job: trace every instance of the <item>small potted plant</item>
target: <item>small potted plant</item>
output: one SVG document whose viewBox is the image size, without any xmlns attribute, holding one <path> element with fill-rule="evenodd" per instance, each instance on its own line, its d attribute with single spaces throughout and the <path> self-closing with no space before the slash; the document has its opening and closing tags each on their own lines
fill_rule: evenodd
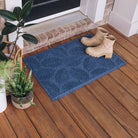
<svg viewBox="0 0 138 138">
<path fill-rule="evenodd" d="M 0 64 L 0 113 L 1 113 L 6 109 L 7 105 L 6 92 L 5 88 L 5 84 L 8 78 L 11 74 L 11 71 L 13 63 L 10 59 L 9 61 L 5 62 L 7 61 L 1 61 Z"/>
<path fill-rule="evenodd" d="M 8 91 L 11 92 L 11 99 L 12 103 L 14 106 L 15 107 L 19 109 L 25 109 L 31 106 L 32 105 L 36 105 L 33 102 L 33 82 L 31 80 L 32 71 L 31 70 L 28 76 L 28 77 L 27 79 L 26 70 L 26 65 L 22 70 L 21 72 L 20 69 L 20 60 L 19 58 L 21 57 L 18 57 L 17 60 L 14 70 L 14 78 L 10 77 L 9 80 L 9 84 L 7 88 Z"/>
<path fill-rule="evenodd" d="M 19 7 L 15 7 L 13 10 L 13 11 L 4 10 L 2 9 L 0 10 L 0 14 L 3 18 L 7 20 L 4 25 L 5 25 L 3 29 L 1 34 L 0 35 L 0 60 L 8 60 L 8 59 L 4 52 L 3 52 L 6 47 L 8 47 L 13 46 L 10 48 L 10 52 L 9 57 L 10 59 L 11 57 L 16 50 L 15 47 L 16 49 L 18 39 L 21 37 L 25 40 L 35 44 L 39 43 L 38 42 L 37 38 L 34 36 L 25 32 L 23 32 L 23 28 L 29 26 L 33 24 L 31 24 L 25 25 L 25 21 L 24 19 L 30 14 L 33 4 L 34 0 L 30 0 L 22 7 L 24 8 Z M 3 36 L 5 35 L 7 35 L 14 32 L 16 32 L 15 36 L 16 34 L 15 40 L 14 40 L 11 42 L 3 42 Z M 17 24 L 10 23 L 14 21 Z"/>
</svg>

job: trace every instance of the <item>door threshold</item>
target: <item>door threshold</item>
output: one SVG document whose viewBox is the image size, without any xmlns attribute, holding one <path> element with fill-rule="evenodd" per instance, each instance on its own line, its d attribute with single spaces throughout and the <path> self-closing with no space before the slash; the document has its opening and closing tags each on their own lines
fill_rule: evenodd
<svg viewBox="0 0 138 138">
<path fill-rule="evenodd" d="M 30 26 L 24 29 L 24 31 L 34 35 L 37 35 L 42 33 L 47 32 L 51 30 L 56 29 L 56 28 L 64 26 L 71 23 L 76 22 L 80 20 L 82 20 L 88 17 L 86 16 L 79 11 L 75 11 L 75 12 L 68 14 L 52 19 L 42 22 L 32 26 Z"/>
</svg>

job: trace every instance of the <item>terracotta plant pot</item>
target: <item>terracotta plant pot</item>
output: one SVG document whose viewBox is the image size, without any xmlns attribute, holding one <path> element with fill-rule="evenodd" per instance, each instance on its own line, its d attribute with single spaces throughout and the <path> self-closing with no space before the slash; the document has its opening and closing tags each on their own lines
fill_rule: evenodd
<svg viewBox="0 0 138 138">
<path fill-rule="evenodd" d="M 26 99 L 28 99 L 32 102 L 33 102 L 33 98 L 34 98 L 33 92 L 29 92 L 31 93 L 27 96 L 22 98 L 22 108 L 20 105 L 19 101 L 17 99 L 17 97 L 16 97 L 12 95 L 11 94 L 11 99 L 13 106 L 17 108 L 18 109 L 25 109 L 30 107 L 31 105 L 29 101 Z"/>
</svg>

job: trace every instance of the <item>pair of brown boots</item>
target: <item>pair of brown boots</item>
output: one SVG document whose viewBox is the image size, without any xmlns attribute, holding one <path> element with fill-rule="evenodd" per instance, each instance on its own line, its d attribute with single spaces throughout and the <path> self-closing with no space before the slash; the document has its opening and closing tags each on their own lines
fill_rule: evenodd
<svg viewBox="0 0 138 138">
<path fill-rule="evenodd" d="M 113 52 L 113 46 L 116 39 L 113 35 L 108 35 L 109 33 L 107 30 L 101 27 L 98 27 L 97 30 L 96 35 L 93 37 L 92 38 L 82 37 L 81 41 L 84 45 L 89 46 L 91 47 L 86 48 L 85 52 L 89 55 L 94 57 L 98 57 L 105 56 L 105 58 L 112 58 Z M 96 46 L 97 47 L 92 47 L 92 46 Z"/>
</svg>

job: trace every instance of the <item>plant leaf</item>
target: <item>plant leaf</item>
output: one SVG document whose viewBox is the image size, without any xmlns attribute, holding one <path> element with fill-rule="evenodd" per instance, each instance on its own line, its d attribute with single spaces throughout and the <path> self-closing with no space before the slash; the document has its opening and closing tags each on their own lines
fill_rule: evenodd
<svg viewBox="0 0 138 138">
<path fill-rule="evenodd" d="M 2 42 L 3 36 L 4 35 L 0 35 L 0 42 Z"/>
<path fill-rule="evenodd" d="M 6 22 L 5 25 L 4 29 L 2 31 L 2 35 L 6 35 L 13 32 L 17 30 L 17 26 L 14 25 L 8 22 Z"/>
<path fill-rule="evenodd" d="M 20 84 L 24 89 L 23 85 L 25 85 L 26 81 L 26 66 L 22 69 L 20 77 L 22 78 L 20 82 Z"/>
<path fill-rule="evenodd" d="M 35 106 L 33 105 L 37 105 L 28 98 L 26 98 L 30 104 L 31 105 Z"/>
<path fill-rule="evenodd" d="M 30 14 L 34 0 L 31 0 L 27 2 L 23 7 L 21 13 L 21 18 L 25 18 L 26 17 Z"/>
<path fill-rule="evenodd" d="M 9 22 L 5 22 L 5 24 L 4 22 L 5 26 L 11 26 L 11 25 L 15 26 L 15 25 Z"/>
<path fill-rule="evenodd" d="M 8 61 L 8 59 L 5 54 L 1 51 L 0 52 L 0 61 Z"/>
<path fill-rule="evenodd" d="M 36 39 L 37 38 L 30 34 L 23 34 L 22 36 L 25 40 L 35 44 L 39 43 L 38 42 L 38 40 Z"/>
<path fill-rule="evenodd" d="M 20 107 L 24 107 L 22 105 L 22 100 L 19 101 Z"/>
<path fill-rule="evenodd" d="M 35 103 L 30 101 L 30 104 L 33 106 L 37 105 Z"/>
<path fill-rule="evenodd" d="M 8 43 L 3 42 L 1 43 L 0 44 L 0 51 L 3 51 L 5 48 L 7 44 Z"/>
<path fill-rule="evenodd" d="M 13 11 L 14 15 L 15 14 L 18 21 L 20 20 L 21 8 L 19 7 L 15 7 Z"/>
<path fill-rule="evenodd" d="M 7 85 L 8 81 L 7 82 L 8 79 L 11 75 L 11 69 L 13 65 L 13 64 L 12 60 L 7 60 L 9 61 L 1 61 L 0 64 L 0 77 L 2 77 L 5 81 L 5 85 Z"/>
<path fill-rule="evenodd" d="M 17 19 L 15 14 L 7 10 L 0 10 L 0 14 L 4 19 L 12 21 L 16 21 Z"/>
<path fill-rule="evenodd" d="M 27 82 L 28 85 L 29 83 L 29 86 L 31 82 L 32 70 L 31 70 L 28 77 Z M 32 85 L 33 85 L 33 84 L 32 83 Z M 32 87 L 32 86 L 31 85 L 31 87 Z"/>
<path fill-rule="evenodd" d="M 20 98 L 21 97 L 17 98 L 17 101 L 21 100 L 20 99 Z"/>
</svg>

